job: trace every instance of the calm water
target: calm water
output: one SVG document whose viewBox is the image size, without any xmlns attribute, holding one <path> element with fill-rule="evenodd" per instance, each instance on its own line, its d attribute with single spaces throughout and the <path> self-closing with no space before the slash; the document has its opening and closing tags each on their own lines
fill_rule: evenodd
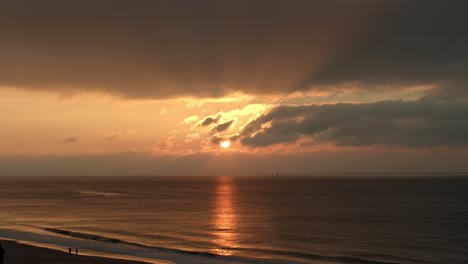
<svg viewBox="0 0 468 264">
<path fill-rule="evenodd" d="M 0 236 L 66 246 L 72 245 L 84 248 L 154 258 L 163 258 L 180 263 L 255 263 L 259 262 L 274 263 L 468 263 L 468 178 L 375 179 L 355 178 L 316 178 L 282 177 L 278 180 L 273 177 L 254 178 L 238 177 L 124 177 L 26 178 L 0 178 Z"/>
</svg>

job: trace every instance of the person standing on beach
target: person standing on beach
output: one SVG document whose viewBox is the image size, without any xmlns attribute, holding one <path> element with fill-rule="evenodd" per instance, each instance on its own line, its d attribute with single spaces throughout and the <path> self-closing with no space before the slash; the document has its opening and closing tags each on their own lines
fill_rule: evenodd
<svg viewBox="0 0 468 264">
<path fill-rule="evenodd" d="M 0 242 L 0 264 L 1 264 L 5 263 L 3 262 L 3 258 L 5 253 L 5 251 L 2 246 Z"/>
<path fill-rule="evenodd" d="M 78 255 L 78 248 L 76 248 L 75 251 L 76 255 Z M 0 262 L 0 264 L 1 264 L 1 263 Z"/>
<path fill-rule="evenodd" d="M 71 254 L 72 249 L 70 247 L 69 250 L 69 254 Z"/>
</svg>

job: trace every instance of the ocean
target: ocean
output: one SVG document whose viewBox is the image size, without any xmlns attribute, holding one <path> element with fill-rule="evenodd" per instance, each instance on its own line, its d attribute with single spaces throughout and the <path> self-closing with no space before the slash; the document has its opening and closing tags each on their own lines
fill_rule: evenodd
<svg viewBox="0 0 468 264">
<path fill-rule="evenodd" d="M 379 175 L 351 176 L 353 175 L 302 177 L 287 176 L 275 177 L 109 177 L 0 177 L 0 237 L 25 241 L 38 244 L 54 245 L 59 248 L 79 247 L 82 252 L 98 252 L 150 259 L 161 259 L 179 263 L 362 263 L 366 264 L 453 263 L 468 263 L 468 178 L 442 175 L 393 177 Z"/>
</svg>

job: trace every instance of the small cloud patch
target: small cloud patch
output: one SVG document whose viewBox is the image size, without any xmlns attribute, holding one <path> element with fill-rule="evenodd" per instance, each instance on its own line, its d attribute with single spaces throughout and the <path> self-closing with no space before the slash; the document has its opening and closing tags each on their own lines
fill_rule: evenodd
<svg viewBox="0 0 468 264">
<path fill-rule="evenodd" d="M 222 132 L 226 130 L 233 124 L 235 120 L 232 120 L 216 125 L 212 130 L 216 132 Z"/>
<path fill-rule="evenodd" d="M 65 144 L 74 143 L 78 142 L 78 137 L 68 137 L 70 138 L 66 138 L 58 141 L 57 143 L 60 144 Z"/>
</svg>

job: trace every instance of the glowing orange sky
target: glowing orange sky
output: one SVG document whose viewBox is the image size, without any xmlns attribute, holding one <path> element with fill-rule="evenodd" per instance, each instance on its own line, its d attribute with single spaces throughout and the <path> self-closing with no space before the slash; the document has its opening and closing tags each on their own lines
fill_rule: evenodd
<svg viewBox="0 0 468 264">
<path fill-rule="evenodd" d="M 57 1 L 53 2 L 27 1 L 0 3 L 0 139 L 0 174 L 73 174 L 85 170 L 92 174 L 187 174 L 228 172 L 245 174 L 279 170 L 295 172 L 336 171 L 367 171 L 468 170 L 466 149 L 468 145 L 468 57 L 467 4 L 462 1 L 443 4 L 439 1 L 349 1 L 245 1 L 220 2 L 212 0 L 160 2 L 156 1 L 120 2 L 111 9 L 103 2 Z M 230 148 L 222 148 L 219 143 L 230 140 Z"/>
</svg>

